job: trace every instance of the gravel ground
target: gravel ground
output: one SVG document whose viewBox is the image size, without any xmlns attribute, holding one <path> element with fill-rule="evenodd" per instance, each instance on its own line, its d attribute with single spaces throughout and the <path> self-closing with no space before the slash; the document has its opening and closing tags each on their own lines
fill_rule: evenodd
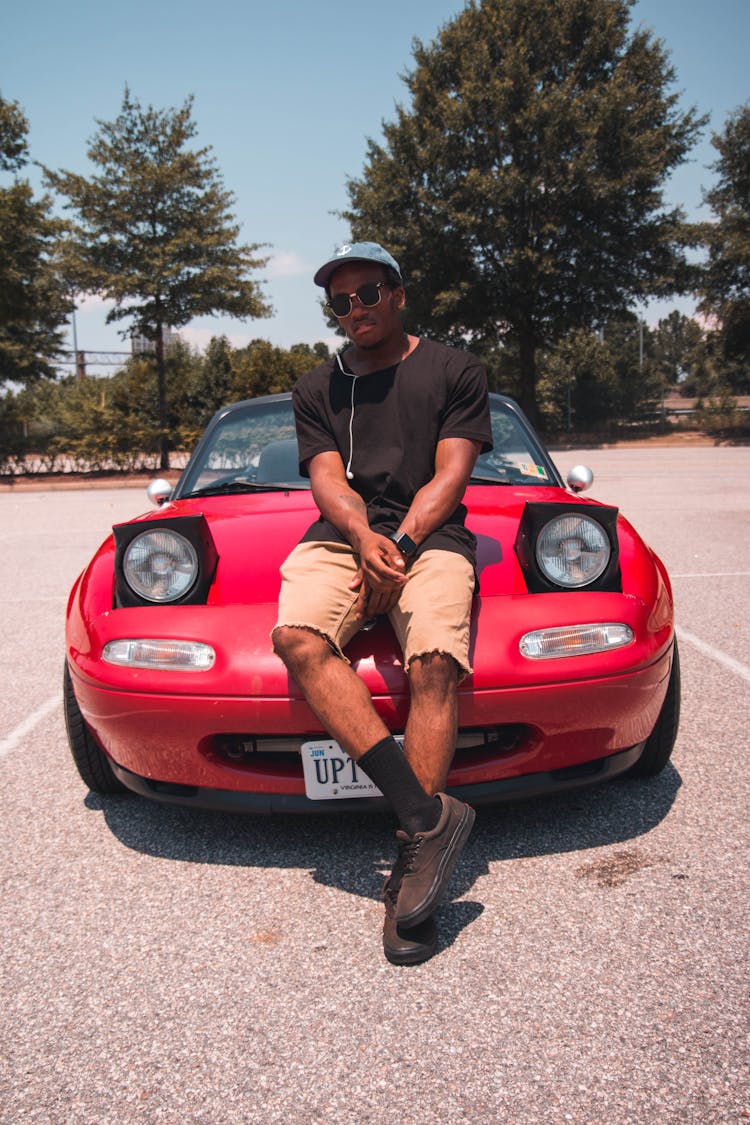
<svg viewBox="0 0 750 1125">
<path fill-rule="evenodd" d="M 386 817 L 246 818 L 161 807 L 132 798 L 101 799 L 86 792 L 69 761 L 59 701 L 65 593 L 109 525 L 146 508 L 142 489 L 0 494 L 0 526 L 7 576 L 0 635 L 4 688 L 0 710 L 1 845 L 3 853 L 2 1029 L 0 1033 L 0 1121 L 5 1123 L 316 1122 L 440 1125 L 445 1122 L 711 1123 L 750 1120 L 748 1029 L 748 721 L 750 641 L 747 625 L 748 449 L 578 451 L 555 456 L 562 468 L 586 459 L 597 473 L 593 496 L 619 504 L 671 567 L 682 633 L 683 721 L 673 762 L 657 780 L 617 782 L 560 798 L 481 810 L 440 915 L 440 951 L 427 965 L 395 969 L 382 957 L 380 884 L 393 855 L 392 825 Z"/>
</svg>

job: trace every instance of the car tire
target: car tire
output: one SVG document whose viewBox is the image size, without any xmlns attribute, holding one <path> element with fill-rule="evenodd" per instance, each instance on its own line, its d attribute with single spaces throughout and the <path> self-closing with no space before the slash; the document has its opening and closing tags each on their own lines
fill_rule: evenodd
<svg viewBox="0 0 750 1125">
<path fill-rule="evenodd" d="M 108 795 L 127 792 L 126 787 L 117 779 L 105 754 L 99 747 L 84 720 L 76 699 L 67 663 L 64 670 L 63 685 L 64 717 L 70 750 L 75 764 L 82 779 L 91 791 L 101 795 Z"/>
<path fill-rule="evenodd" d="M 676 637 L 674 641 L 671 671 L 666 695 L 656 724 L 644 747 L 641 757 L 628 772 L 631 777 L 652 777 L 658 775 L 666 766 L 671 756 L 679 726 L 681 686 L 679 657 Z"/>
</svg>

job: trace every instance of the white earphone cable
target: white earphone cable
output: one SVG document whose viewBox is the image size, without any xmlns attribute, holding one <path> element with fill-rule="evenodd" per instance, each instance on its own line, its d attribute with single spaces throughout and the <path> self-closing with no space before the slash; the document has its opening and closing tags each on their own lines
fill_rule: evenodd
<svg viewBox="0 0 750 1125">
<path fill-rule="evenodd" d="M 357 376 L 350 372 L 345 371 L 339 353 L 336 357 L 341 373 L 352 379 L 351 390 L 351 400 L 349 426 L 349 457 L 345 472 L 346 478 L 350 481 L 354 479 L 354 474 L 352 470 L 353 446 L 353 424 L 355 405 L 355 389 Z"/>
</svg>

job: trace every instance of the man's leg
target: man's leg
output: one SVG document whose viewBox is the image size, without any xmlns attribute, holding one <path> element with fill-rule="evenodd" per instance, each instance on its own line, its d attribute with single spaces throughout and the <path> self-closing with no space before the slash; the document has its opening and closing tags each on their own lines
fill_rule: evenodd
<svg viewBox="0 0 750 1125">
<path fill-rule="evenodd" d="M 308 703 L 324 727 L 360 764 L 390 803 L 402 828 L 396 832 L 401 844 L 399 861 L 403 875 L 392 888 L 399 900 L 393 904 L 389 925 L 415 928 L 428 921 L 443 895 L 454 864 L 471 829 L 475 815 L 470 807 L 441 793 L 439 799 L 425 791 L 403 752 L 375 712 L 369 692 L 354 670 L 332 651 L 325 640 L 308 628 L 281 625 L 274 630 L 274 647 L 305 693 Z M 432 932 L 430 923 L 416 942 L 406 934 L 408 958 L 430 957 L 435 947 L 423 936 Z M 404 956 L 404 934 L 386 939 L 393 944 L 389 956 Z M 406 896 L 403 891 L 404 882 L 410 883 Z"/>
<path fill-rule="evenodd" d="M 351 548 L 344 544 L 309 542 L 298 544 L 281 567 L 282 582 L 279 600 L 279 619 L 272 633 L 272 645 L 299 685 L 322 726 L 355 760 L 389 733 L 374 710 L 367 688 L 348 663 L 341 651 L 367 620 L 357 592 L 351 590 L 350 585 L 359 568 Z"/>
<path fill-rule="evenodd" d="M 405 897 L 402 887 L 395 916 L 398 925 L 416 926 L 429 917 L 442 896 L 454 864 L 474 821 L 473 809 L 442 793 L 437 798 L 423 788 L 407 759 L 375 711 L 367 688 L 342 655 L 341 649 L 363 623 L 358 619 L 359 608 L 352 600 L 347 586 L 357 566 L 349 549 L 337 544 L 304 543 L 297 547 L 283 564 L 278 623 L 272 634 L 275 649 L 301 687 L 310 706 L 326 730 L 357 760 L 387 799 L 401 825 L 397 837 L 411 846 L 401 849 L 405 881 L 410 887 Z M 417 649 L 417 654 L 429 653 L 433 646 Z M 311 606 L 310 589 L 317 591 Z"/>
<path fill-rule="evenodd" d="M 381 791 L 391 805 L 403 830 L 410 836 L 434 828 L 441 815 L 441 804 L 422 787 L 403 752 L 375 711 L 369 692 L 361 679 L 347 663 L 332 650 L 325 639 L 308 628 L 288 625 L 274 630 L 274 647 L 302 689 L 309 705 L 325 729 L 361 767 Z"/>
<path fill-rule="evenodd" d="M 459 671 L 455 660 L 438 652 L 412 659 L 409 671 L 411 706 L 405 733 L 405 751 L 410 764 L 421 784 L 428 793 L 435 794 L 444 790 L 448 772 L 455 750 L 458 723 L 457 690 Z M 403 927 L 397 923 L 398 900 L 403 876 L 403 861 L 408 858 L 408 841 L 402 849 L 392 872 L 385 882 L 382 894 L 385 907 L 383 942 L 386 959 L 395 964 L 410 964 L 423 962 L 434 955 L 438 940 L 437 921 L 432 913 L 415 926 Z"/>
<path fill-rule="evenodd" d="M 325 730 L 334 738 L 353 759 L 357 760 L 376 744 L 389 736 L 389 731 L 374 709 L 368 689 L 352 667 L 338 656 L 323 637 L 308 628 L 289 626 L 277 628 L 274 633 L 274 647 L 301 688 L 309 705 Z"/>
<path fill-rule="evenodd" d="M 454 755 L 458 728 L 457 690 L 459 670 L 454 659 L 441 653 L 430 653 L 412 660 L 409 670 L 411 705 L 405 735 L 405 753 L 418 779 L 428 793 L 435 794 L 445 789 L 448 772 Z"/>
<path fill-rule="evenodd" d="M 436 906 L 474 823 L 474 810 L 443 792 L 456 745 L 458 701 L 457 688 L 460 678 L 471 671 L 469 659 L 471 607 L 474 589 L 473 566 L 459 554 L 434 549 L 417 558 L 408 570 L 409 580 L 389 616 L 402 648 L 410 682 L 411 704 L 405 735 L 405 751 L 416 776 L 427 792 L 439 794 L 444 814 L 433 833 L 423 833 L 411 840 L 397 832 L 402 849 L 391 879 L 401 875 L 396 914 L 399 926 L 416 927 L 428 917 L 424 903 Z M 436 853 L 445 848 L 434 869 L 440 871 L 440 894 L 433 895 L 425 885 L 430 876 L 420 869 L 422 851 L 431 851 L 434 865 Z"/>
</svg>

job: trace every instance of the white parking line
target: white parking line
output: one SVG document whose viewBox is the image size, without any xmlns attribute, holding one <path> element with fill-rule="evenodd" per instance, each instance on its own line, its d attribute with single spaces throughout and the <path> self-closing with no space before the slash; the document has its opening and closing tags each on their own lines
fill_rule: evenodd
<svg viewBox="0 0 750 1125">
<path fill-rule="evenodd" d="M 60 705 L 62 699 L 61 692 L 48 699 L 29 715 L 6 737 L 0 740 L 0 759 L 16 748 L 21 741 L 49 714 Z"/>
<path fill-rule="evenodd" d="M 687 642 L 707 656 L 725 667 L 750 683 L 750 667 L 737 660 L 680 627 L 676 631 L 678 638 Z"/>
<path fill-rule="evenodd" d="M 0 740 L 0 759 L 15 749 L 18 745 L 43 719 L 61 704 L 61 694 L 59 693 L 48 699 L 29 715 L 6 737 Z M 679 639 L 688 643 L 716 662 L 722 665 L 750 684 L 750 667 L 724 653 L 681 627 L 677 627 L 676 632 Z"/>
<path fill-rule="evenodd" d="M 750 577 L 750 571 L 741 572 L 703 572 L 681 573 L 673 573 L 670 571 L 669 575 L 671 579 L 697 578 Z"/>
</svg>

